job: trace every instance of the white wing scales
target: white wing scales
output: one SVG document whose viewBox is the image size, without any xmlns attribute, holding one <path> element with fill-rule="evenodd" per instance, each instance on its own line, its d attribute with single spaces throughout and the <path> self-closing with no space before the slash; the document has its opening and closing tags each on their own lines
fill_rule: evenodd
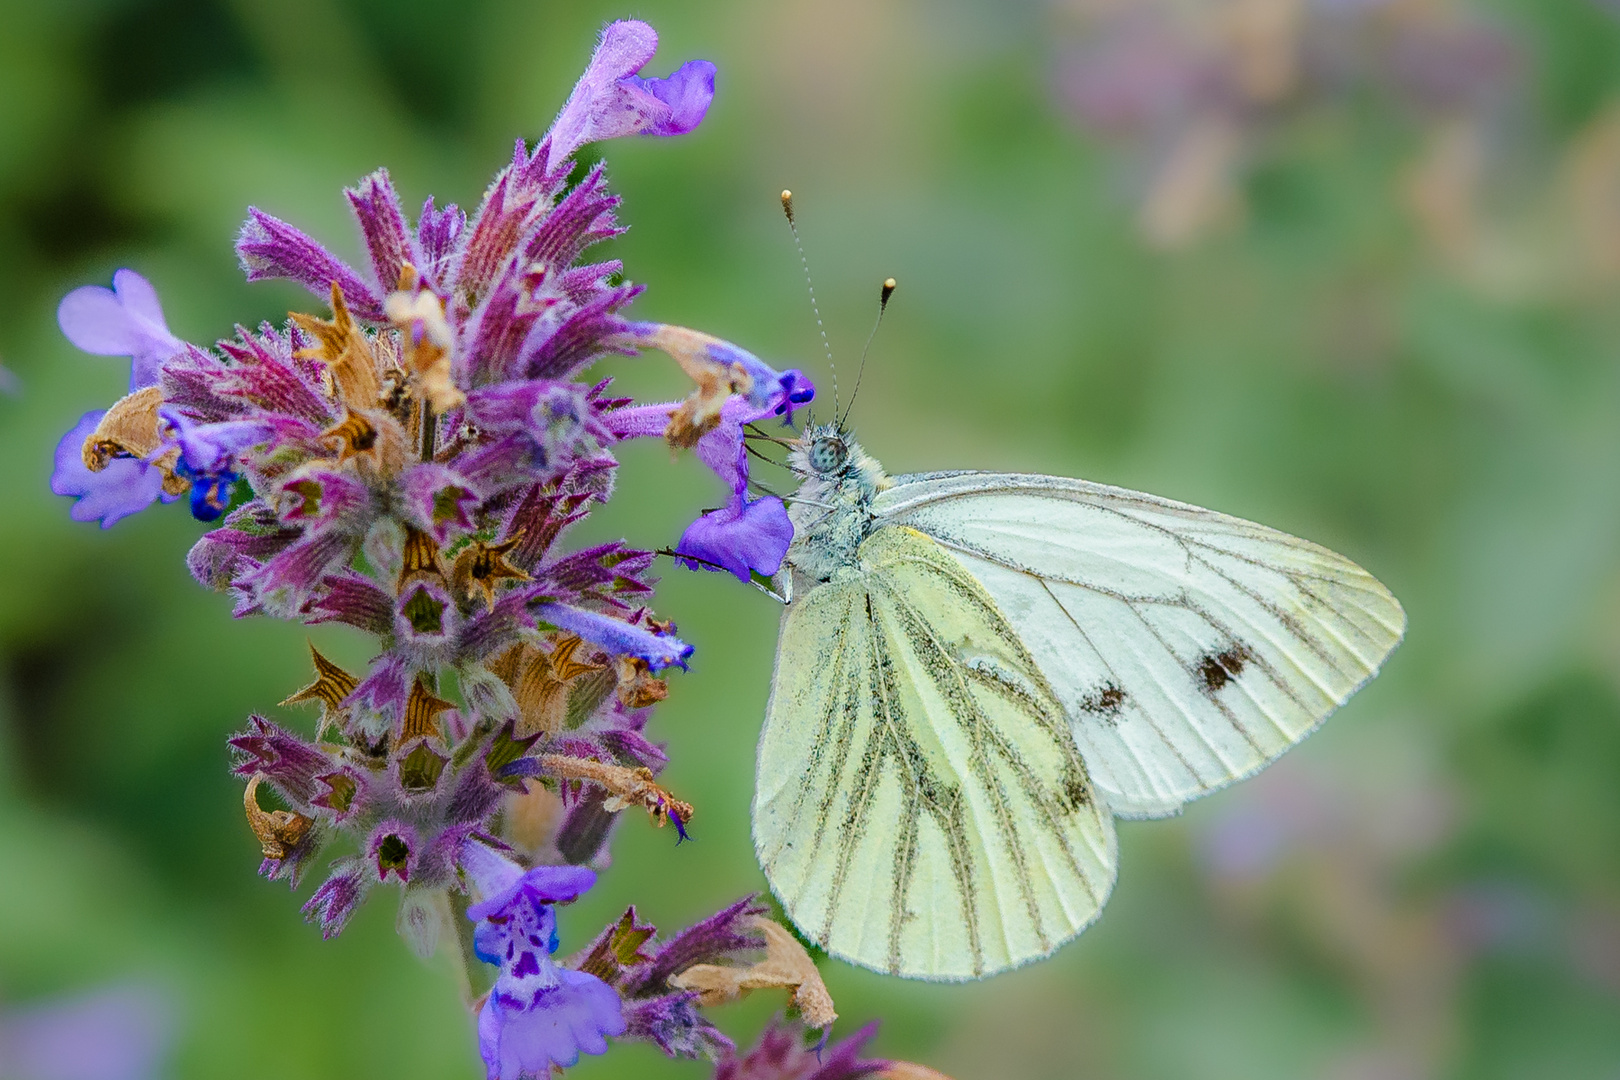
<svg viewBox="0 0 1620 1080">
<path fill-rule="evenodd" d="M 861 546 L 863 572 L 818 587 L 789 607 L 784 616 L 770 706 L 761 739 L 754 813 L 756 847 L 767 876 L 792 920 L 831 953 L 878 970 L 926 978 L 973 978 L 1046 955 L 1096 917 L 1113 884 L 1115 853 L 1111 817 L 1090 786 L 1060 702 L 992 600 L 940 546 L 908 529 L 881 529 Z"/>
<path fill-rule="evenodd" d="M 1012 474 L 958 473 L 902 477 L 872 503 L 881 524 L 914 527 L 949 549 L 994 598 L 1063 704 L 1091 778 L 1119 815 L 1158 816 L 1260 768 L 1310 732 L 1376 671 L 1404 633 L 1404 613 L 1391 594 L 1359 566 L 1321 547 L 1249 522 L 1153 496 L 1076 480 Z"/>
</svg>

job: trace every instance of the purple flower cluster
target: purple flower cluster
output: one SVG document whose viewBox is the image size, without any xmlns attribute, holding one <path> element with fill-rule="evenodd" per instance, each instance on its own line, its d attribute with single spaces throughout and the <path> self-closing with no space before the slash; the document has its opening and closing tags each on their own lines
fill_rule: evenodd
<svg viewBox="0 0 1620 1080">
<path fill-rule="evenodd" d="M 762 912 L 746 900 L 658 947 L 632 911 L 579 958 L 558 962 L 555 907 L 591 887 L 619 811 L 636 804 L 683 835 L 692 810 L 655 783 L 667 757 L 644 733 L 651 707 L 669 692 L 663 674 L 693 653 L 650 609 L 652 553 L 616 542 L 569 550 L 566 531 L 613 494 L 617 443 L 649 436 L 695 452 L 732 490 L 727 506 L 697 519 L 680 543 L 689 566 L 774 574 L 793 534 L 780 499 L 750 497 L 743 440 L 745 425 L 791 414 L 815 392 L 800 372 L 776 370 L 741 348 L 686 328 L 628 320 L 622 312 L 639 293 L 616 260 L 587 261 L 588 248 L 622 232 L 602 165 L 581 172 L 572 157 L 584 143 L 634 134 L 676 136 L 697 127 L 714 96 L 714 65 L 691 60 L 665 79 L 641 76 L 658 43 L 649 26 L 629 20 L 607 26 L 589 66 L 546 136 L 532 147 L 521 141 L 472 214 L 428 200 L 412 224 L 383 169 L 346 192 L 370 265 L 353 267 L 290 224 L 252 207 L 236 245 L 248 279 L 287 278 L 307 286 L 325 308 L 200 347 L 170 333 L 154 288 L 132 270 L 67 295 L 58 312 L 64 334 L 85 351 L 131 358 L 129 393 L 107 409 L 86 413 L 58 445 L 52 489 L 75 499 L 71 516 L 107 527 L 154 504 L 186 498 L 197 520 L 219 523 L 193 546 L 187 562 L 197 581 L 232 597 L 235 614 L 348 624 L 377 639 L 368 670 L 351 672 L 312 649 L 315 679 L 284 701 L 320 709 L 313 738 L 256 715 L 229 741 L 265 877 L 297 883 L 323 853 L 333 857 L 303 910 L 331 938 L 379 886 L 399 891 L 398 931 L 423 956 L 475 923 L 472 952 L 499 971 L 478 1007 L 479 1040 L 490 1078 L 541 1077 L 618 1037 L 650 1040 L 671 1055 L 730 1054 L 731 1043 L 699 1014 L 699 994 L 668 983 L 693 965 L 733 964 L 765 945 L 752 921 Z M 610 379 L 585 374 L 606 358 L 652 349 L 668 354 L 693 380 L 685 400 L 641 405 L 609 393 Z"/>
</svg>

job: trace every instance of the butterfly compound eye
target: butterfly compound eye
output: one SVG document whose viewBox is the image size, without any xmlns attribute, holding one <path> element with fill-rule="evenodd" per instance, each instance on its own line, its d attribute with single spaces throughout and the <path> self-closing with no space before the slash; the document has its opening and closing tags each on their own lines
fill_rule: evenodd
<svg viewBox="0 0 1620 1080">
<path fill-rule="evenodd" d="M 831 437 L 823 437 L 815 440 L 811 446 L 808 457 L 811 468 L 817 473 L 826 474 L 838 471 L 844 464 L 847 458 L 847 449 L 841 440 Z"/>
</svg>

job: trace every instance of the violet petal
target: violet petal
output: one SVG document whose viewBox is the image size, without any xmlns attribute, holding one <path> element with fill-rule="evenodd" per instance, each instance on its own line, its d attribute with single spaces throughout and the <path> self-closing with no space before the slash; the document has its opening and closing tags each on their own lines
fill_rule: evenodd
<svg viewBox="0 0 1620 1080">
<path fill-rule="evenodd" d="M 635 77 L 656 52 L 658 35 L 648 24 L 635 20 L 620 20 L 606 27 L 589 65 L 549 131 L 551 165 L 564 160 L 585 143 L 635 134 L 670 135 L 688 132 L 700 122 L 712 99 L 715 68 L 705 61 L 688 62 L 666 79 L 643 79 Z"/>
<path fill-rule="evenodd" d="M 133 359 L 130 390 L 157 384 L 163 363 L 181 351 L 184 345 L 168 331 L 155 290 L 142 276 L 127 268 L 114 273 L 114 289 L 88 285 L 68 292 L 58 307 L 58 324 L 72 343 L 86 352 L 105 355 L 128 356 Z"/>
<path fill-rule="evenodd" d="M 693 559 L 678 561 L 689 569 L 726 570 L 746 582 L 753 571 L 769 577 L 777 572 L 793 538 L 793 527 L 782 501 L 773 495 L 750 502 L 739 496 L 727 507 L 702 515 L 688 527 L 676 548 L 677 553 Z"/>
<path fill-rule="evenodd" d="M 88 412 L 57 444 L 50 486 L 55 494 L 73 497 L 77 500 L 68 513 L 71 519 L 83 522 L 98 521 L 104 529 L 160 500 L 168 503 L 177 497 L 164 493 L 162 470 L 136 458 L 115 458 L 100 472 L 93 472 L 84 464 L 82 448 L 85 441 L 95 430 L 106 410 Z"/>
<path fill-rule="evenodd" d="M 559 603 L 544 603 L 536 610 L 537 616 L 556 627 L 579 636 L 613 654 L 638 657 L 646 661 L 654 672 L 673 665 L 685 668 L 687 660 L 694 650 L 693 646 L 671 636 L 659 634 L 610 616 Z"/>
</svg>

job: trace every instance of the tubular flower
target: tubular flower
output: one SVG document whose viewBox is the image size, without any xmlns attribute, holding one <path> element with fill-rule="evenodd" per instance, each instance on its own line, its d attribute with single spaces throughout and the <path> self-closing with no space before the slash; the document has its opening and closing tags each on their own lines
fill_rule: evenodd
<svg viewBox="0 0 1620 1080">
<path fill-rule="evenodd" d="M 685 530 L 676 548 L 677 554 L 691 557 L 678 560 L 680 564 L 693 569 L 726 570 L 746 582 L 754 572 L 768 577 L 777 573 L 793 537 L 793 527 L 781 499 L 771 495 L 750 501 L 738 492 L 727 507 L 704 514 Z"/>
<path fill-rule="evenodd" d="M 584 143 L 634 134 L 669 136 L 689 133 L 702 121 L 713 98 L 716 69 L 712 63 L 700 60 L 688 61 L 667 78 L 641 78 L 638 73 L 652 59 L 657 47 L 657 34 L 646 23 L 623 21 L 610 24 L 604 31 L 591 62 L 551 128 L 552 154 L 559 159 L 569 156 Z"/>
<path fill-rule="evenodd" d="M 185 345 L 169 332 L 155 289 L 144 277 L 132 270 L 121 269 L 114 273 L 112 290 L 101 286 L 84 286 L 70 292 L 59 304 L 58 322 L 65 336 L 81 350 L 95 354 L 131 357 L 130 391 L 157 384 L 163 364 L 183 350 Z"/>
<path fill-rule="evenodd" d="M 526 871 L 475 841 L 462 848 L 461 865 L 483 899 L 469 907 L 466 916 L 476 922 L 475 945 L 478 958 L 501 969 L 479 1015 L 479 1045 L 491 1080 L 549 1076 L 552 1064 L 567 1067 L 576 1063 L 581 1052 L 599 1055 L 607 1050 L 606 1037 L 620 1035 L 627 1029 L 618 994 L 597 976 L 557 965 L 551 958 L 558 946 L 554 904 L 574 900 L 595 883 L 595 872 L 579 866 L 537 866 Z"/>
<path fill-rule="evenodd" d="M 610 430 L 619 439 L 662 435 L 673 445 L 691 444 L 697 457 L 732 490 L 726 507 L 704 513 L 686 529 L 676 547 L 680 564 L 690 569 L 724 570 L 747 582 L 751 572 L 774 576 L 791 543 L 794 531 L 781 499 L 771 495 L 750 500 L 748 462 L 744 439 L 746 426 L 773 415 L 791 416 L 793 409 L 813 398 L 814 386 L 796 369 L 779 373 L 732 345 L 678 328 L 642 326 L 640 339 L 686 357 L 682 362 L 699 386 L 685 402 L 625 408 L 606 418 Z M 706 398 L 741 388 L 743 396 L 725 396 L 712 412 Z"/>
<path fill-rule="evenodd" d="M 158 447 L 156 406 L 161 397 L 150 390 L 158 382 L 163 366 L 187 347 L 168 331 L 155 290 L 147 280 L 132 270 L 122 269 L 114 274 L 114 289 L 88 285 L 70 292 L 58 307 L 58 323 L 72 344 L 89 353 L 131 357 L 130 394 L 111 409 L 87 412 L 57 445 L 51 491 L 76 499 L 69 516 L 78 521 L 99 520 L 103 529 L 159 500 L 171 502 L 187 489 L 184 481 L 175 476 L 171 463 L 160 464 L 146 459 Z"/>
</svg>

